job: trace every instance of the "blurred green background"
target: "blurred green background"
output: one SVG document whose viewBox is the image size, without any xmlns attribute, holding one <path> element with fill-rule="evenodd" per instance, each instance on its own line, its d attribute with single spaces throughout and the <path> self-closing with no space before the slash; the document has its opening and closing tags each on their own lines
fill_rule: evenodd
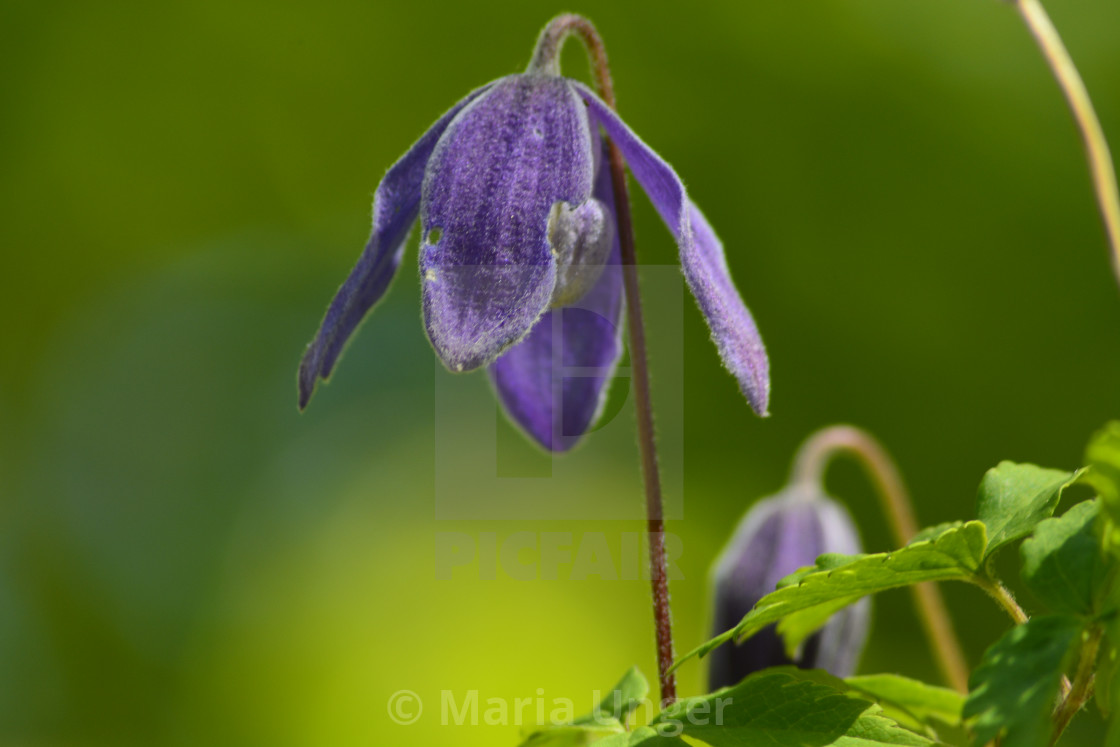
<svg viewBox="0 0 1120 747">
<path fill-rule="evenodd" d="M 0 745 L 515 745 L 517 726 L 441 726 L 438 693 L 478 691 L 481 698 L 570 697 L 580 709 L 633 663 L 655 672 L 647 585 L 642 580 L 515 578 L 468 565 L 438 579 L 433 546 L 442 533 L 597 533 L 617 552 L 641 521 L 611 519 L 642 504 L 633 437 L 604 429 L 562 463 L 595 487 L 572 496 L 576 520 L 436 520 L 436 428 L 495 430 L 495 422 L 437 418 L 433 393 L 450 375 L 436 368 L 419 321 L 413 247 L 388 298 L 363 328 L 334 379 L 302 417 L 295 410 L 295 367 L 329 300 L 367 240 L 371 195 L 382 173 L 439 114 L 476 85 L 524 67 L 539 27 L 560 9 L 587 13 L 608 42 L 623 117 L 679 171 L 725 242 L 732 271 L 762 330 L 772 356 L 773 418 L 754 419 L 724 370 L 690 299 L 669 323 L 683 328 L 683 346 L 655 342 L 653 368 L 671 491 L 684 516 L 670 525 L 683 547 L 673 593 L 678 649 L 689 649 L 707 635 L 707 568 L 745 507 L 781 487 L 795 446 L 815 428 L 843 420 L 871 429 L 898 458 L 925 524 L 970 516 L 981 473 L 1002 458 L 1076 468 L 1089 432 L 1120 413 L 1120 304 L 1076 131 L 1048 71 L 1011 7 L 991 0 L 812 0 L 808 2 L 615 2 L 558 7 L 520 2 L 6 2 L 0 5 L 0 161 L 3 345 L 0 391 Z M 1107 135 L 1120 146 L 1120 4 L 1103 0 L 1064 0 L 1050 8 L 1093 94 Z M 904 592 L 877 598 L 874 641 L 861 669 L 936 678 Z M 973 663 L 1008 623 L 977 590 L 949 587 L 946 591 Z M 838 464 L 829 483 L 857 515 L 868 549 L 887 549 L 890 536 L 857 469 Z M 635 204 L 639 254 L 652 265 L 674 264 L 676 248 L 643 196 Z M 503 471 L 547 476 L 547 461 L 497 423 Z M 402 687 L 418 692 L 428 707 L 414 726 L 392 724 L 385 701 Z M 702 688 L 703 667 L 689 663 L 680 674 L 685 695 Z M 1098 744 L 1099 726 L 1084 716 L 1069 741 Z M 587 70 L 573 44 L 564 69 L 582 78 Z M 483 376 L 463 384 L 489 403 Z"/>
</svg>

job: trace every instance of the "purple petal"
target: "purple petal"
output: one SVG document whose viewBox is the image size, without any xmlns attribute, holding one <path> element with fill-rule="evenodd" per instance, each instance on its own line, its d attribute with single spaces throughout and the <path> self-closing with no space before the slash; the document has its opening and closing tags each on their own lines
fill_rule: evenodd
<svg viewBox="0 0 1120 747">
<path fill-rule="evenodd" d="M 597 121 L 621 150 L 631 171 L 677 239 L 684 274 L 710 329 L 725 365 L 738 380 L 741 390 L 756 413 L 767 415 L 770 386 L 768 359 L 754 320 L 738 293 L 730 276 L 722 246 L 704 217 L 688 198 L 682 183 L 671 167 L 635 135 L 626 124 L 585 86 L 573 83 L 589 106 L 593 121 Z"/>
<path fill-rule="evenodd" d="M 385 292 L 396 272 L 408 233 L 417 216 L 426 165 L 440 138 L 449 124 L 464 107 L 495 84 L 490 83 L 472 92 L 449 110 L 389 169 L 376 189 L 373 207 L 373 227 L 371 237 L 357 263 L 331 303 L 316 336 L 302 357 L 298 377 L 300 410 L 306 406 L 319 378 L 328 379 L 344 347 L 366 314 Z"/>
<path fill-rule="evenodd" d="M 489 374 L 499 399 L 508 416 L 541 446 L 552 451 L 565 451 L 573 447 L 598 418 L 623 347 L 621 342 L 623 289 L 619 243 L 615 232 L 608 260 L 598 280 L 588 293 L 573 306 L 547 311 L 527 337 L 490 365 Z M 614 216 L 614 200 L 609 169 L 604 160 L 596 181 L 594 197 L 605 205 L 608 215 Z"/>
<path fill-rule="evenodd" d="M 425 325 L 434 349 L 450 370 L 466 371 L 488 364 L 528 333 L 548 306 L 556 281 L 556 263 L 548 241 L 549 214 L 557 201 L 579 206 L 591 195 L 594 168 L 587 111 L 568 81 L 561 78 L 537 75 L 515 75 L 503 79 L 459 115 L 441 137 L 429 163 L 424 183 L 421 216 L 424 234 L 420 257 Z"/>
</svg>

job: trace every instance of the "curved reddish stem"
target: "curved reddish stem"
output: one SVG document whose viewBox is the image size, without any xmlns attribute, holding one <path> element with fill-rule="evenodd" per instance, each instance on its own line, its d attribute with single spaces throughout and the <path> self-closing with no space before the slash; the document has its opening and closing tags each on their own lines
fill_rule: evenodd
<svg viewBox="0 0 1120 747">
<path fill-rule="evenodd" d="M 675 675 L 670 672 L 674 658 L 661 489 L 648 370 L 648 360 L 629 198 L 625 173 L 625 160 L 615 144 L 608 141 L 607 147 L 616 207 L 616 217 L 622 258 L 633 386 L 643 481 L 646 497 L 653 606 L 656 633 L 661 703 L 667 705 L 676 700 Z M 582 41 L 588 53 L 598 94 L 611 109 L 617 109 L 604 43 L 591 22 L 579 15 L 565 14 L 552 19 L 539 38 L 529 70 L 549 74 L 559 74 L 559 57 L 564 41 L 573 34 Z"/>
</svg>

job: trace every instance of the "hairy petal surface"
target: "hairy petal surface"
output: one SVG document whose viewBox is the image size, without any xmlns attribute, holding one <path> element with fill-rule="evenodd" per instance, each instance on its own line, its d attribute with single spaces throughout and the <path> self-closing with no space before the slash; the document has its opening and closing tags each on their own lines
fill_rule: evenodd
<svg viewBox="0 0 1120 747">
<path fill-rule="evenodd" d="M 591 290 L 573 306 L 553 309 L 544 314 L 527 337 L 490 365 L 489 374 L 499 400 L 507 415 L 541 446 L 552 451 L 565 451 L 573 447 L 595 422 L 601 412 L 614 371 L 623 349 L 621 337 L 623 300 L 621 257 L 617 233 L 612 227 L 611 246 L 607 261 Z M 612 219 L 615 211 L 610 173 L 604 159 L 594 188 L 594 197 Z"/>
<path fill-rule="evenodd" d="M 420 216 L 425 236 L 420 251 L 424 322 L 434 349 L 451 371 L 468 371 L 489 363 L 524 337 L 548 306 L 556 282 L 557 264 L 549 243 L 549 217 L 555 203 L 582 204 L 591 194 L 595 167 L 586 108 L 568 81 L 559 77 L 525 74 L 506 77 L 456 117 L 440 140 L 430 160 L 424 182 Z"/>
<path fill-rule="evenodd" d="M 689 199 L 681 181 L 672 168 L 632 132 L 626 124 L 585 86 L 573 83 L 589 107 L 593 122 L 600 124 L 622 152 L 632 173 L 672 232 L 678 243 L 683 271 L 690 288 L 707 322 L 724 364 L 738 380 L 742 392 L 757 414 L 767 415 L 770 387 L 768 358 L 753 318 L 740 296 L 730 276 L 722 245 L 701 213 Z"/>
<path fill-rule="evenodd" d="M 425 168 L 432 153 L 448 125 L 462 109 L 489 89 L 492 83 L 475 90 L 445 113 L 388 171 L 376 189 L 373 207 L 373 227 L 369 242 L 352 271 L 332 301 L 317 333 L 301 360 L 298 377 L 300 409 L 307 405 L 318 379 L 327 379 L 346 344 L 368 311 L 380 300 L 396 273 L 408 234 L 418 214 Z"/>
</svg>

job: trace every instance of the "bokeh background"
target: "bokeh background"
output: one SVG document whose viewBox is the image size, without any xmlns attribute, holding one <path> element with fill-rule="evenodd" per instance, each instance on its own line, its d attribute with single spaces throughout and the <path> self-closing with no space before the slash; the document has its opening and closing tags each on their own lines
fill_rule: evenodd
<svg viewBox="0 0 1120 747">
<path fill-rule="evenodd" d="M 969 517 L 982 472 L 1003 458 L 1076 468 L 1089 433 L 1120 412 L 1120 304 L 1078 139 L 1059 92 L 1015 13 L 995 0 L 813 0 L 809 2 L 611 2 L 553 7 L 525 2 L 5 2 L 0 8 L 0 205 L 0 312 L 5 320 L 0 392 L 0 745 L 515 745 L 516 725 L 441 726 L 439 691 L 505 699 L 570 697 L 580 709 L 632 664 L 655 671 L 647 585 L 639 579 L 513 578 L 468 564 L 438 579 L 433 546 L 442 532 L 503 539 L 517 532 L 598 533 L 617 554 L 641 521 L 618 518 L 642 503 L 625 386 L 616 387 L 610 425 L 562 462 L 584 479 L 569 520 L 436 519 L 437 433 L 496 433 L 501 474 L 547 478 L 553 467 L 493 414 L 483 377 L 458 382 L 488 416 L 460 421 L 434 399 L 451 376 L 436 367 L 420 326 L 413 246 L 393 288 L 304 416 L 295 411 L 295 364 L 367 236 L 371 194 L 384 170 L 450 104 L 480 83 L 523 68 L 538 30 L 555 11 L 578 10 L 593 18 L 608 43 L 623 117 L 679 171 L 726 243 L 731 268 L 762 329 L 773 360 L 773 418 L 754 419 L 720 363 L 693 302 L 658 304 L 680 332 L 654 336 L 654 379 L 671 490 L 683 516 L 669 525 L 683 547 L 673 591 L 678 649 L 689 649 L 707 635 L 707 569 L 744 508 L 782 485 L 795 446 L 818 426 L 845 421 L 871 429 L 897 457 L 926 523 Z M 1120 4 L 1103 0 L 1064 0 L 1050 9 L 1087 81 L 1111 142 L 1120 143 Z M 874 637 L 861 669 L 936 678 L 904 592 L 877 598 Z M 973 588 L 948 588 L 949 601 L 973 663 L 1008 622 Z M 829 486 L 852 507 L 869 549 L 887 549 L 891 538 L 856 467 L 837 464 Z M 676 248 L 643 196 L 635 201 L 639 254 L 651 265 L 673 265 Z M 415 726 L 394 725 L 385 701 L 402 687 L 418 692 L 428 707 Z M 1094 717 L 1082 717 L 1070 743 L 1100 743 Z M 703 688 L 703 667 L 690 663 L 681 673 L 684 694 Z M 587 77 L 575 44 L 565 54 L 565 71 Z"/>
</svg>

